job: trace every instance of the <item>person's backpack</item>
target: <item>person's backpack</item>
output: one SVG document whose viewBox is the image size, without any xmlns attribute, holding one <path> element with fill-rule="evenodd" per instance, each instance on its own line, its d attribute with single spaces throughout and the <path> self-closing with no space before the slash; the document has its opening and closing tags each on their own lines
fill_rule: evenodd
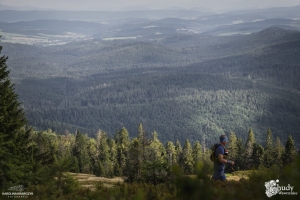
<svg viewBox="0 0 300 200">
<path fill-rule="evenodd" d="M 218 143 L 214 144 L 211 148 L 212 152 L 210 156 L 210 160 L 214 162 L 217 162 L 219 160 L 218 157 L 215 156 L 215 152 L 218 147 L 221 146 L 225 149 L 224 150 L 225 154 L 223 155 L 227 156 L 228 152 L 221 144 Z"/>
</svg>

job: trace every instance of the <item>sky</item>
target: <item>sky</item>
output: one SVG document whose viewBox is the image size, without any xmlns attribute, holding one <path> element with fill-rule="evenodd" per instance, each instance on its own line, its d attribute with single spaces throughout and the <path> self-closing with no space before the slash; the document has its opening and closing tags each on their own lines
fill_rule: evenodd
<svg viewBox="0 0 300 200">
<path fill-rule="evenodd" d="M 300 5 L 300 0 L 0 0 L 0 4 L 4 5 L 13 6 L 24 7 L 22 6 L 31 7 L 46 9 L 73 10 L 117 10 L 128 9 L 126 10 L 141 8 L 156 9 L 160 9 L 174 7 L 181 7 L 186 9 L 197 8 L 208 8 L 212 9 L 216 11 L 221 10 L 232 10 L 244 8 L 258 8 L 281 7 L 286 7 Z"/>
</svg>

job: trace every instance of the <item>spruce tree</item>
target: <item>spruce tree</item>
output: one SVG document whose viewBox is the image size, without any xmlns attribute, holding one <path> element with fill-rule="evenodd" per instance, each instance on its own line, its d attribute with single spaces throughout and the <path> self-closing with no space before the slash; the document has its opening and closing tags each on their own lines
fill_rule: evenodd
<svg viewBox="0 0 300 200">
<path fill-rule="evenodd" d="M 152 149 L 153 153 L 154 153 L 153 155 L 155 159 L 161 161 L 161 162 L 165 162 L 166 161 L 165 159 L 166 151 L 163 144 L 159 141 L 158 136 L 158 134 L 155 130 L 152 135 L 152 140 L 150 144 L 149 148 Z"/>
<path fill-rule="evenodd" d="M 263 148 L 260 144 L 255 143 L 253 146 L 252 160 L 253 160 L 252 166 L 255 168 L 257 168 L 262 164 L 263 164 L 264 149 Z"/>
<path fill-rule="evenodd" d="M 285 150 L 283 156 L 282 162 L 283 162 L 282 164 L 284 165 L 293 163 L 294 159 L 295 159 L 296 155 L 295 143 L 294 140 L 293 140 L 291 135 L 289 135 L 287 141 L 286 140 Z"/>
<path fill-rule="evenodd" d="M 110 149 L 108 143 L 108 138 L 106 133 L 101 131 L 97 133 L 97 149 L 99 153 L 98 154 L 98 159 L 100 162 L 101 169 L 100 174 L 101 176 L 108 177 L 112 175 L 113 173 L 113 168 L 111 162 L 109 153 Z"/>
<path fill-rule="evenodd" d="M 267 131 L 266 140 L 264 155 L 264 166 L 268 168 L 272 166 L 274 163 L 275 156 L 274 152 L 273 141 L 272 131 L 271 133 L 270 127 Z"/>
<path fill-rule="evenodd" d="M 229 152 L 228 157 L 228 159 L 235 161 L 237 157 L 238 153 L 237 138 L 234 132 L 231 132 L 229 136 L 229 144 L 227 148 Z"/>
<path fill-rule="evenodd" d="M 165 180 L 167 173 L 167 168 L 166 151 L 163 145 L 159 140 L 158 138 L 158 134 L 155 130 L 152 135 L 152 139 L 148 149 L 148 153 L 143 172 L 143 176 L 146 181 L 154 184 L 155 186 L 158 182 L 162 182 Z"/>
<path fill-rule="evenodd" d="M 169 168 L 173 167 L 171 166 L 177 164 L 176 155 L 175 147 L 173 143 L 174 142 L 168 141 L 166 145 L 166 157 Z"/>
<path fill-rule="evenodd" d="M 182 147 L 180 141 L 177 139 L 175 143 L 175 157 L 177 164 L 181 165 L 180 164 L 182 160 Z"/>
<path fill-rule="evenodd" d="M 14 84 L 12 84 L 9 75 L 10 71 L 7 68 L 6 62 L 9 57 L 1 56 L 0 59 L 0 132 L 3 134 L 4 140 L 8 142 L 8 146 L 12 153 L 16 154 L 18 149 L 17 144 L 13 143 L 19 140 L 21 130 L 23 129 L 27 122 L 26 121 L 24 111 L 20 108 L 20 104 L 17 99 L 18 99 L 18 95 L 14 92 Z M 0 54 L 3 47 L 0 45 Z"/>
<path fill-rule="evenodd" d="M 141 145 L 138 139 L 136 138 L 134 138 L 131 142 L 129 147 L 127 159 L 126 157 L 126 167 L 127 181 L 132 182 L 141 180 L 141 171 L 142 169 L 140 145 Z"/>
<path fill-rule="evenodd" d="M 282 156 L 284 152 L 284 146 L 283 146 L 279 137 L 277 137 L 275 142 L 274 151 L 274 163 L 279 166 L 281 167 L 282 165 Z"/>
<path fill-rule="evenodd" d="M 245 167 L 245 150 L 243 142 L 241 138 L 238 138 L 237 141 L 237 153 L 235 161 L 235 163 L 234 167 L 239 170 L 240 169 L 244 169 Z"/>
<path fill-rule="evenodd" d="M 196 141 L 193 147 L 192 152 L 193 161 L 195 164 L 203 161 L 203 154 L 202 147 L 199 141 Z"/>
<path fill-rule="evenodd" d="M 117 131 L 114 139 L 115 139 L 117 154 L 117 164 L 119 167 L 120 171 L 120 175 L 126 175 L 126 170 L 125 165 L 126 167 L 126 161 L 129 148 L 130 142 L 129 138 L 129 134 L 126 128 L 124 127 L 119 131 Z"/>
<path fill-rule="evenodd" d="M 80 131 L 77 131 L 75 141 L 75 145 L 73 151 L 73 156 L 77 157 L 78 163 L 79 172 L 84 173 L 90 173 L 91 171 L 91 161 L 89 149 L 89 144 L 87 136 L 82 134 Z"/>
<path fill-rule="evenodd" d="M 184 146 L 182 150 L 182 161 L 181 165 L 183 169 L 186 174 L 191 174 L 195 171 L 193 171 L 194 167 L 194 162 L 192 152 L 192 148 L 190 143 L 188 139 L 186 139 Z"/>
<path fill-rule="evenodd" d="M 246 169 L 251 169 L 253 162 L 252 156 L 253 154 L 253 150 L 255 142 L 255 139 L 254 134 L 252 129 L 251 127 L 248 133 L 248 136 L 245 147 L 245 165 Z"/>
<path fill-rule="evenodd" d="M 138 151 L 141 153 L 141 157 L 138 158 L 142 159 L 139 161 L 143 163 L 146 161 L 147 154 L 146 156 L 147 152 L 146 153 L 147 149 L 151 142 L 150 139 L 147 138 L 147 132 L 143 129 L 143 125 L 140 123 L 138 127 L 138 136 L 137 138 L 140 144 L 139 147 Z"/>
<path fill-rule="evenodd" d="M 15 92 L 14 84 L 12 84 L 9 76 L 10 72 L 6 63 L 8 57 L 2 55 L 0 58 L 0 139 L 1 143 L 0 148 L 0 153 L 4 156 L 0 163 L 1 174 L 0 177 L 0 185 L 4 187 L 10 184 L 15 184 L 22 183 L 25 179 L 26 171 L 30 169 L 28 169 L 30 161 L 28 151 L 29 138 L 30 130 L 25 130 L 26 122 L 25 114 L 18 101 L 18 96 Z M 2 50 L 2 46 L 0 46 L 0 54 Z M 6 160 L 4 163 L 4 159 Z"/>
<path fill-rule="evenodd" d="M 99 165 L 100 167 L 99 154 L 99 144 L 97 144 L 97 138 L 96 136 L 96 139 L 92 138 L 89 138 L 90 142 L 89 140 L 90 145 L 89 150 L 90 154 L 91 166 L 91 171 L 92 171 L 94 175 L 99 176 L 101 175 L 101 171 Z M 98 131 L 97 135 L 98 135 L 99 131 Z"/>
<path fill-rule="evenodd" d="M 108 139 L 109 151 L 110 161 L 112 165 L 112 170 L 113 168 L 112 175 L 110 176 L 114 177 L 112 176 L 118 175 L 117 160 L 117 147 L 115 142 L 114 139 L 110 138 Z"/>
</svg>

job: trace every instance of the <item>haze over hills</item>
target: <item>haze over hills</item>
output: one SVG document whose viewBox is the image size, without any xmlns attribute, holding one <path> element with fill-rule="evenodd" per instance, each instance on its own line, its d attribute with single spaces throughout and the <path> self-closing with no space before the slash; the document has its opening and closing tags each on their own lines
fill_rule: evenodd
<svg viewBox="0 0 300 200">
<path fill-rule="evenodd" d="M 38 129 L 46 129 L 50 128 L 59 133 L 63 133 L 67 130 L 75 133 L 76 128 L 93 136 L 99 128 L 107 132 L 110 136 L 114 135 L 116 129 L 121 129 L 123 125 L 128 129 L 131 137 L 136 136 L 138 123 L 142 123 L 148 132 L 157 131 L 162 141 L 174 140 L 178 139 L 205 140 L 208 146 L 218 135 L 234 131 L 240 137 L 245 139 L 249 129 L 253 128 L 259 142 L 263 142 L 266 131 L 270 127 L 274 135 L 284 140 L 288 134 L 292 134 L 295 141 L 300 142 L 300 103 L 299 61 L 300 55 L 300 22 L 295 19 L 300 13 L 290 12 L 284 7 L 285 17 L 278 18 L 279 14 L 268 8 L 258 16 L 259 11 L 254 11 L 244 14 L 239 13 L 211 14 L 201 17 L 204 13 L 187 11 L 167 12 L 156 11 L 116 12 L 81 12 L 80 18 L 77 12 L 47 11 L 20 12 L 0 11 L 0 15 L 8 14 L 0 24 L 2 37 L 3 54 L 9 56 L 7 63 L 10 68 L 12 77 L 30 123 Z M 11 22 L 24 17 L 25 12 L 28 21 Z M 197 17 L 183 20 L 182 15 Z M 129 16 L 121 20 L 115 18 Z M 99 22 L 100 18 L 108 20 Z"/>
</svg>

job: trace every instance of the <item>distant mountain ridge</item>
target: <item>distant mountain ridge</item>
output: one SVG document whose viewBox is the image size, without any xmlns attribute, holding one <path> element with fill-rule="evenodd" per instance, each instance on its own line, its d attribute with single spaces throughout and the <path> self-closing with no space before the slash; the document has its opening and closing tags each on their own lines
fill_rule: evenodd
<svg viewBox="0 0 300 200">
<path fill-rule="evenodd" d="M 70 20 L 91 21 L 103 21 L 111 19 L 115 19 L 138 18 L 143 18 L 160 19 L 168 17 L 181 18 L 192 18 L 207 14 L 199 11 L 187 10 L 150 10 L 136 11 L 138 10 L 130 11 L 121 11 L 117 12 L 107 11 L 42 11 L 38 10 L 30 11 L 22 11 L 2 10 L 0 13 L 0 20 L 4 22 L 27 21 L 42 19 Z"/>
<path fill-rule="evenodd" d="M 50 10 L 36 10 L 27 8 L 23 10 L 4 10 L 7 8 L 14 8 L 4 6 L 4 9 L 0 10 L 0 21 L 4 22 L 25 21 L 44 19 L 70 20 L 91 21 L 103 21 L 111 19 L 142 18 L 152 19 L 175 18 L 180 18 L 191 19 L 203 16 L 208 19 L 212 16 L 221 16 L 215 19 L 218 20 L 223 21 L 226 14 L 226 16 L 235 20 L 240 20 L 247 21 L 251 15 L 254 16 L 259 16 L 264 19 L 281 18 L 292 19 L 296 18 L 300 18 L 300 6 L 289 7 L 275 8 L 263 9 L 259 9 L 244 11 L 234 11 L 226 13 L 218 14 L 211 12 L 206 12 L 201 9 L 189 9 L 191 10 L 183 9 L 178 9 L 174 10 L 170 9 L 156 10 L 141 10 L 119 11 L 72 11 Z"/>
<path fill-rule="evenodd" d="M 38 9 L 40 10 L 44 10 L 46 9 L 36 8 L 38 7 L 24 6 L 11 6 L 0 4 L 0 10 L 15 10 L 19 11 L 38 10 Z"/>
<path fill-rule="evenodd" d="M 96 39 L 70 43 L 59 46 L 42 47 L 7 43 L 3 45 L 3 53 L 9 57 L 8 64 L 19 95 L 31 124 L 40 129 L 52 128 L 56 132 L 63 133 L 66 129 L 73 132 L 77 129 L 92 135 L 100 128 L 112 136 L 116 129 L 125 126 L 133 137 L 136 133 L 136 127 L 141 121 L 148 131 L 157 131 L 163 141 L 181 139 L 199 140 L 205 136 L 208 143 L 213 142 L 218 135 L 232 131 L 245 140 L 248 129 L 253 128 L 257 136 L 257 141 L 263 141 L 265 131 L 270 127 L 274 135 L 284 139 L 290 133 L 296 141 L 300 141 L 299 125 L 300 107 L 299 101 L 300 51 L 300 32 L 271 27 L 259 32 L 246 35 L 222 36 L 177 34 L 157 37 L 161 39 L 146 42 L 141 40 L 107 41 Z"/>
<path fill-rule="evenodd" d="M 104 25 L 99 23 L 71 20 L 73 21 L 61 20 L 50 20 L 46 19 L 44 20 L 22 21 L 8 23 L 6 22 L 0 22 L 0 29 L 7 32 L 14 33 L 29 35 L 36 35 L 41 33 L 50 32 L 58 34 L 63 34 L 66 32 L 72 32 L 76 33 L 81 34 L 91 35 L 102 31 L 104 27 L 107 27 Z"/>
</svg>

